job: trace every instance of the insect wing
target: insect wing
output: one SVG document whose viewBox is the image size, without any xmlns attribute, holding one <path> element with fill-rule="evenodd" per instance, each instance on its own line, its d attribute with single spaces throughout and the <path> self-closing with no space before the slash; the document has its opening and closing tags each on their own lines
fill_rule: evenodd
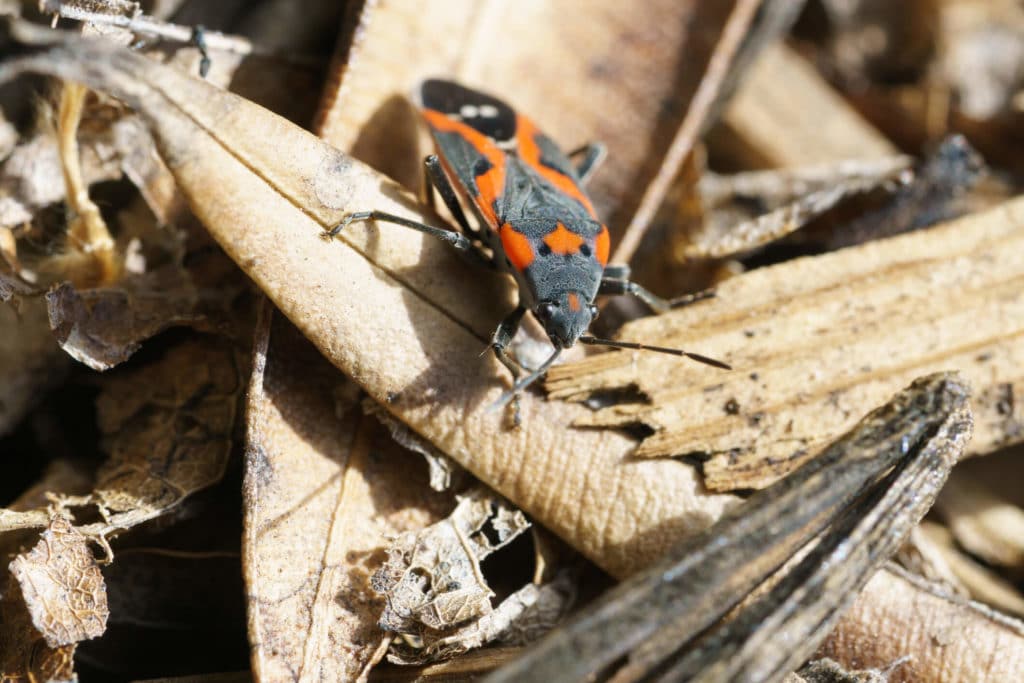
<svg viewBox="0 0 1024 683">
<path fill-rule="evenodd" d="M 506 177 L 506 155 L 496 142 L 508 136 L 515 126 L 515 113 L 508 106 L 496 99 L 448 81 L 428 80 L 419 87 L 419 104 L 440 150 L 443 163 L 460 181 L 483 216 L 494 229 L 498 229 Z"/>
</svg>

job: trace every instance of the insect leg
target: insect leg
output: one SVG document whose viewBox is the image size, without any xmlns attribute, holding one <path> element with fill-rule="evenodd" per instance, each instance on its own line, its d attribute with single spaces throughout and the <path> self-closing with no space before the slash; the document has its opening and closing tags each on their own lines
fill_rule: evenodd
<svg viewBox="0 0 1024 683">
<path fill-rule="evenodd" d="M 431 189 L 436 188 L 446 206 L 465 234 L 474 235 L 478 233 L 469 223 L 463 210 L 458 201 L 455 191 L 443 170 L 439 158 L 435 153 L 424 158 L 424 165 L 427 196 L 431 206 L 433 206 Z"/>
<path fill-rule="evenodd" d="M 209 54 L 206 39 L 205 27 L 202 25 L 197 25 L 193 28 L 189 43 L 194 44 L 200 54 L 199 73 L 200 77 L 205 79 L 208 74 L 212 64 Z"/>
<path fill-rule="evenodd" d="M 456 231 L 443 229 L 434 227 L 396 215 L 376 210 L 351 213 L 326 234 L 331 237 L 335 236 L 352 223 L 362 221 L 383 221 L 405 226 L 443 240 L 460 250 L 467 250 L 473 245 L 466 236 Z"/>
<path fill-rule="evenodd" d="M 464 234 L 477 241 L 481 241 L 480 231 L 471 226 L 458 200 L 454 189 L 444 172 L 437 154 L 431 154 L 424 158 L 425 188 L 427 203 L 433 208 L 433 189 L 436 188 L 453 217 L 458 223 Z M 474 248 L 458 252 L 475 266 L 481 266 L 497 270 L 497 263 L 474 244 Z"/>
<path fill-rule="evenodd" d="M 521 365 L 512 357 L 508 354 L 506 350 L 517 332 L 521 321 L 526 311 L 525 307 L 520 305 L 501 321 L 492 338 L 492 349 L 496 357 L 509 371 L 513 379 L 513 385 L 518 380 L 523 369 Z M 518 427 L 521 423 L 519 398 L 518 394 L 512 398 L 514 425 Z"/>
<path fill-rule="evenodd" d="M 713 289 L 686 295 L 669 300 L 659 297 L 640 285 L 629 280 L 629 267 L 624 265 L 607 266 L 599 288 L 599 294 L 612 295 L 619 295 L 630 294 L 637 297 L 657 313 L 663 313 L 671 309 L 682 307 L 714 296 Z"/>
<path fill-rule="evenodd" d="M 593 142 L 570 152 L 568 156 L 571 158 L 580 155 L 584 156 L 575 168 L 580 180 L 584 186 L 606 157 L 607 150 L 604 144 L 597 142 Z"/>
</svg>

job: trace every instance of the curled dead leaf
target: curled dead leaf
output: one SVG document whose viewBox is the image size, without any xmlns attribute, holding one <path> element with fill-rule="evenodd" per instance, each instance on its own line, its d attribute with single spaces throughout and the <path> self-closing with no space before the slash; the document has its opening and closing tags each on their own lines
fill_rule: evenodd
<svg viewBox="0 0 1024 683">
<path fill-rule="evenodd" d="M 10 571 L 18 583 L 35 627 L 44 637 L 49 648 L 57 648 L 100 636 L 104 632 L 109 614 L 105 585 L 98 565 L 89 547 L 87 538 L 72 527 L 69 519 L 55 515 L 36 546 L 30 551 L 17 557 L 10 565 Z"/>
<path fill-rule="evenodd" d="M 510 617 L 506 612 L 521 613 L 526 596 L 517 596 L 494 617 L 490 599 L 494 595 L 481 571 L 480 562 L 530 527 L 523 514 L 489 492 L 478 488 L 459 496 L 457 508 L 445 519 L 421 531 L 402 534 L 388 549 L 388 561 L 373 575 L 373 589 L 385 596 L 386 605 L 379 621 L 380 628 L 399 634 L 391 647 L 390 661 L 406 664 L 420 664 L 463 651 L 495 637 L 503 630 Z M 470 629 L 460 629 L 461 633 L 452 635 L 457 628 L 466 626 L 467 622 L 478 622 Z M 487 618 L 496 623 L 480 625 L 480 621 Z M 529 602 L 537 601 L 535 592 Z"/>
<path fill-rule="evenodd" d="M 131 527 L 166 513 L 188 496 L 219 481 L 226 468 L 242 385 L 240 363 L 233 348 L 225 342 L 205 336 L 180 343 L 152 365 L 135 368 L 111 378 L 97 405 L 99 423 L 109 457 L 97 474 L 95 489 L 89 499 L 103 510 L 104 521 L 86 527 L 90 532 L 102 535 Z"/>
</svg>

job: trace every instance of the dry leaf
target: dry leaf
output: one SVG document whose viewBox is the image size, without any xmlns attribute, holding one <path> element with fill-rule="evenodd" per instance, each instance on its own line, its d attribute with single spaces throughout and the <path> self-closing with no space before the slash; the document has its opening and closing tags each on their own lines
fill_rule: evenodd
<svg viewBox="0 0 1024 683">
<path fill-rule="evenodd" d="M 1024 623 L 946 594 L 912 575 L 891 569 L 877 572 L 824 644 L 818 655 L 830 657 L 848 668 L 888 668 L 892 663 L 906 658 L 905 663 L 893 669 L 889 678 L 890 683 L 917 683 L 923 681 L 1014 681 L 1024 669 Z"/>
<path fill-rule="evenodd" d="M 174 264 L 139 276 L 130 276 L 114 286 L 77 291 L 69 282 L 59 285 L 46 294 L 50 324 L 61 347 L 74 358 L 95 370 L 106 370 L 126 360 L 140 348 L 140 342 L 170 327 L 198 322 L 202 316 L 196 312 L 198 294 L 187 272 Z"/>
<path fill-rule="evenodd" d="M 896 180 L 909 168 L 910 158 L 898 156 L 872 160 L 850 160 L 824 166 L 744 173 L 733 176 L 705 176 L 701 181 L 701 192 L 709 208 L 709 216 L 704 229 L 692 237 L 693 243 L 684 252 L 688 258 L 725 258 L 765 245 L 798 229 L 851 196 L 864 193 Z M 767 206 L 768 211 L 744 221 L 736 221 L 736 212 L 714 207 L 715 203 L 733 201 L 739 204 L 762 203 L 763 198 L 774 199 L 780 194 L 791 197 L 785 204 L 775 207 Z"/>
<path fill-rule="evenodd" d="M 551 370 L 547 385 L 553 397 L 580 398 L 630 387 L 635 400 L 599 409 L 575 424 L 590 426 L 627 426 L 639 424 L 654 431 L 635 452 L 644 457 L 695 455 L 709 458 L 703 464 L 706 484 L 713 490 L 758 488 L 778 479 L 860 418 L 862 406 L 880 402 L 915 376 L 939 370 L 958 369 L 974 389 L 975 435 L 968 452 L 985 453 L 1021 439 L 1021 407 L 1005 401 L 1005 393 L 1019 391 L 1024 353 L 1024 295 L 1016 282 L 1024 273 L 1024 200 L 1016 201 L 936 228 L 747 273 L 721 284 L 716 298 L 658 317 L 634 322 L 622 330 L 621 337 L 709 353 L 734 365 L 731 374 L 674 362 L 649 354 L 605 354 Z"/>
<path fill-rule="evenodd" d="M 10 565 L 10 571 L 18 583 L 35 627 L 45 638 L 48 647 L 57 648 L 100 636 L 104 632 L 109 613 L 105 586 L 101 572 L 85 537 L 74 529 L 68 519 L 55 516 L 35 547 L 29 552 L 18 556 Z"/>
<path fill-rule="evenodd" d="M 297 679 L 352 680 L 363 675 L 376 660 L 385 636 L 376 624 L 385 603 L 371 590 L 369 577 L 384 561 L 388 537 L 438 521 L 450 508 L 450 497 L 431 493 L 427 483 L 427 469 L 419 457 L 400 448 L 374 420 L 361 413 L 357 387 L 324 360 L 313 346 L 280 317 L 271 327 L 267 316 L 260 326 L 248 401 L 248 438 L 244 492 L 245 527 L 243 550 L 253 668 L 262 683 Z"/>
<path fill-rule="evenodd" d="M 35 628 L 30 614 L 18 590 L 5 586 L 2 600 L 0 600 L 0 623 L 4 624 L 0 632 L 0 680 L 20 682 L 33 679 L 47 681 L 69 681 L 74 679 L 73 659 L 76 645 L 69 645 L 54 649 L 47 646 L 44 638 Z"/>
<path fill-rule="evenodd" d="M 0 577 L 0 657 L 0 680 L 21 681 L 35 676 L 42 680 L 69 680 L 74 676 L 73 661 L 76 644 L 53 648 L 47 645 L 45 638 L 33 624 L 33 617 L 11 572 L 1 572 Z M 10 509 L 0 509 L 0 550 L 5 564 L 30 543 L 43 544 L 37 529 L 48 527 L 54 517 L 44 509 L 31 510 L 46 505 L 44 494 L 46 490 L 80 493 L 87 490 L 91 481 L 83 482 L 79 469 L 58 465 L 48 469 L 39 483 L 10 504 Z M 20 533 L 12 533 L 13 529 L 26 529 Z M 18 520 L 26 523 L 18 526 Z"/>
<path fill-rule="evenodd" d="M 385 596 L 386 605 L 378 623 L 382 629 L 399 634 L 392 646 L 389 661 L 406 664 L 420 664 L 453 655 L 479 645 L 498 636 L 524 607 L 525 596 L 513 594 L 493 613 L 490 599 L 494 595 L 481 571 L 480 562 L 489 555 L 509 543 L 530 526 L 523 514 L 489 492 L 478 488 L 458 497 L 458 505 L 448 518 L 422 530 L 401 535 L 388 547 L 388 561 L 373 575 L 373 589 Z M 537 601 L 535 592 L 529 601 Z M 478 622 L 464 629 L 468 622 Z M 485 619 L 495 623 L 481 624 Z"/>
<path fill-rule="evenodd" d="M 151 365 L 131 369 L 112 378 L 97 401 L 98 421 L 109 457 L 99 471 L 91 500 L 104 511 L 104 522 L 86 527 L 91 531 L 104 534 L 128 528 L 167 513 L 188 496 L 219 481 L 227 464 L 241 387 L 241 369 L 234 351 L 228 344 L 212 338 L 203 337 L 184 341 Z"/>
<path fill-rule="evenodd" d="M 606 569 L 621 576 L 655 558 L 671 540 L 703 527 L 735 499 L 703 492 L 693 469 L 682 463 L 626 460 L 635 444 L 630 438 L 608 431 L 573 430 L 568 426 L 585 414 L 587 409 L 524 397 L 522 413 L 527 429 L 509 431 L 490 406 L 507 388 L 507 372 L 489 356 L 480 356 L 500 318 L 512 307 L 506 281 L 468 266 L 443 245 L 396 225 L 355 225 L 338 240 L 326 242 L 321 235 L 350 211 L 369 206 L 423 218 L 392 183 L 268 112 L 142 57 L 93 42 L 67 38 L 65 45 L 31 62 L 31 67 L 89 80 L 92 87 L 107 88 L 139 110 L 151 124 L 163 154 L 195 212 L 228 253 L 332 363 L 344 370 L 394 415 Z M 0 75 L 9 78 L 14 67 L 9 62 Z M 224 196 L 245 197 L 244 201 L 224 202 Z"/>
<path fill-rule="evenodd" d="M 808 663 L 795 674 L 791 674 L 794 678 L 792 682 L 787 678 L 786 683 L 889 683 L 889 674 L 907 662 L 907 658 L 901 658 L 889 664 L 883 669 L 867 669 L 853 670 L 845 669 L 836 662 L 828 658 L 821 658 Z"/>
</svg>

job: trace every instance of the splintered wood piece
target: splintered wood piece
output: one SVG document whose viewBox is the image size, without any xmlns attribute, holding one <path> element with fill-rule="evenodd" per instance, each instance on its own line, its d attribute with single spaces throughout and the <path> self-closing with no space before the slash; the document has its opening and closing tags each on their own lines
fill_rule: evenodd
<svg viewBox="0 0 1024 683">
<path fill-rule="evenodd" d="M 572 430 L 569 425 L 588 414 L 583 406 L 547 402 L 528 392 L 522 400 L 523 429 L 509 429 L 502 412 L 490 408 L 508 388 L 508 373 L 485 351 L 497 322 L 513 306 L 507 281 L 466 264 L 443 243 L 391 224 L 355 224 L 333 241 L 322 236 L 349 212 L 372 207 L 426 221 L 433 220 L 392 182 L 266 110 L 136 54 L 100 43 L 46 33 L 44 39 L 61 43 L 48 52 L 5 64 L 0 79 L 28 69 L 80 80 L 118 96 L 142 113 L 192 209 L 228 254 L 320 351 L 399 419 L 611 573 L 623 576 L 657 558 L 672 541 L 703 528 L 737 500 L 733 496 L 705 493 L 694 468 L 680 462 L 629 459 L 636 442 L 611 430 Z"/>
<path fill-rule="evenodd" d="M 857 591 L 898 546 L 928 508 L 972 433 L 967 389 L 955 375 L 940 373 L 915 380 L 787 479 L 757 493 L 701 533 L 672 547 L 661 560 L 612 589 L 527 651 L 523 657 L 497 672 L 487 682 L 608 680 L 618 683 L 638 681 L 775 681 L 807 658 Z M 818 541 L 797 565 L 780 570 L 781 578 L 759 600 L 737 608 L 723 624 L 717 621 L 814 538 Z"/>
<path fill-rule="evenodd" d="M 843 159 L 881 158 L 897 154 L 898 150 L 846 103 L 803 57 L 780 43 L 766 49 L 755 63 L 723 115 L 722 124 L 711 140 L 713 146 L 720 147 L 736 161 L 741 161 L 746 167 L 763 168 L 802 166 L 833 162 Z"/>
<path fill-rule="evenodd" d="M 662 167 L 668 141 L 675 137 L 704 74 L 713 49 L 736 3 L 751 14 L 761 0 L 743 0 L 739 3 L 657 0 L 646 3 L 643 12 L 617 0 L 592 0 L 583 5 L 573 0 L 521 3 L 502 3 L 455 0 L 433 5 L 428 13 L 417 0 L 397 0 L 364 4 L 350 26 L 334 71 L 338 81 L 328 85 L 317 131 L 325 140 L 412 188 L 420 184 L 424 149 L 417 151 L 414 116 L 405 99 L 419 79 L 446 76 L 502 97 L 532 119 L 567 151 L 591 142 L 603 142 L 611 152 L 588 187 L 599 213 L 617 238 L 635 213 L 643 191 Z"/>
<path fill-rule="evenodd" d="M 932 229 L 750 272 L 722 284 L 714 298 L 662 316 L 637 321 L 622 329 L 621 339 L 681 348 L 722 359 L 734 367 L 730 373 L 653 354 L 611 352 L 552 369 L 546 385 L 554 398 L 600 398 L 606 406 L 577 421 L 577 426 L 644 426 L 655 431 L 637 449 L 637 457 L 697 455 L 704 458 L 705 483 L 716 491 L 762 487 L 784 475 L 862 417 L 863 406 L 876 404 L 915 376 L 941 370 L 958 369 L 973 387 L 976 431 L 968 452 L 978 454 L 1021 440 L 1024 405 L 1008 399 L 1024 389 L 1024 199 L 1016 199 L 994 209 Z"/>
</svg>

